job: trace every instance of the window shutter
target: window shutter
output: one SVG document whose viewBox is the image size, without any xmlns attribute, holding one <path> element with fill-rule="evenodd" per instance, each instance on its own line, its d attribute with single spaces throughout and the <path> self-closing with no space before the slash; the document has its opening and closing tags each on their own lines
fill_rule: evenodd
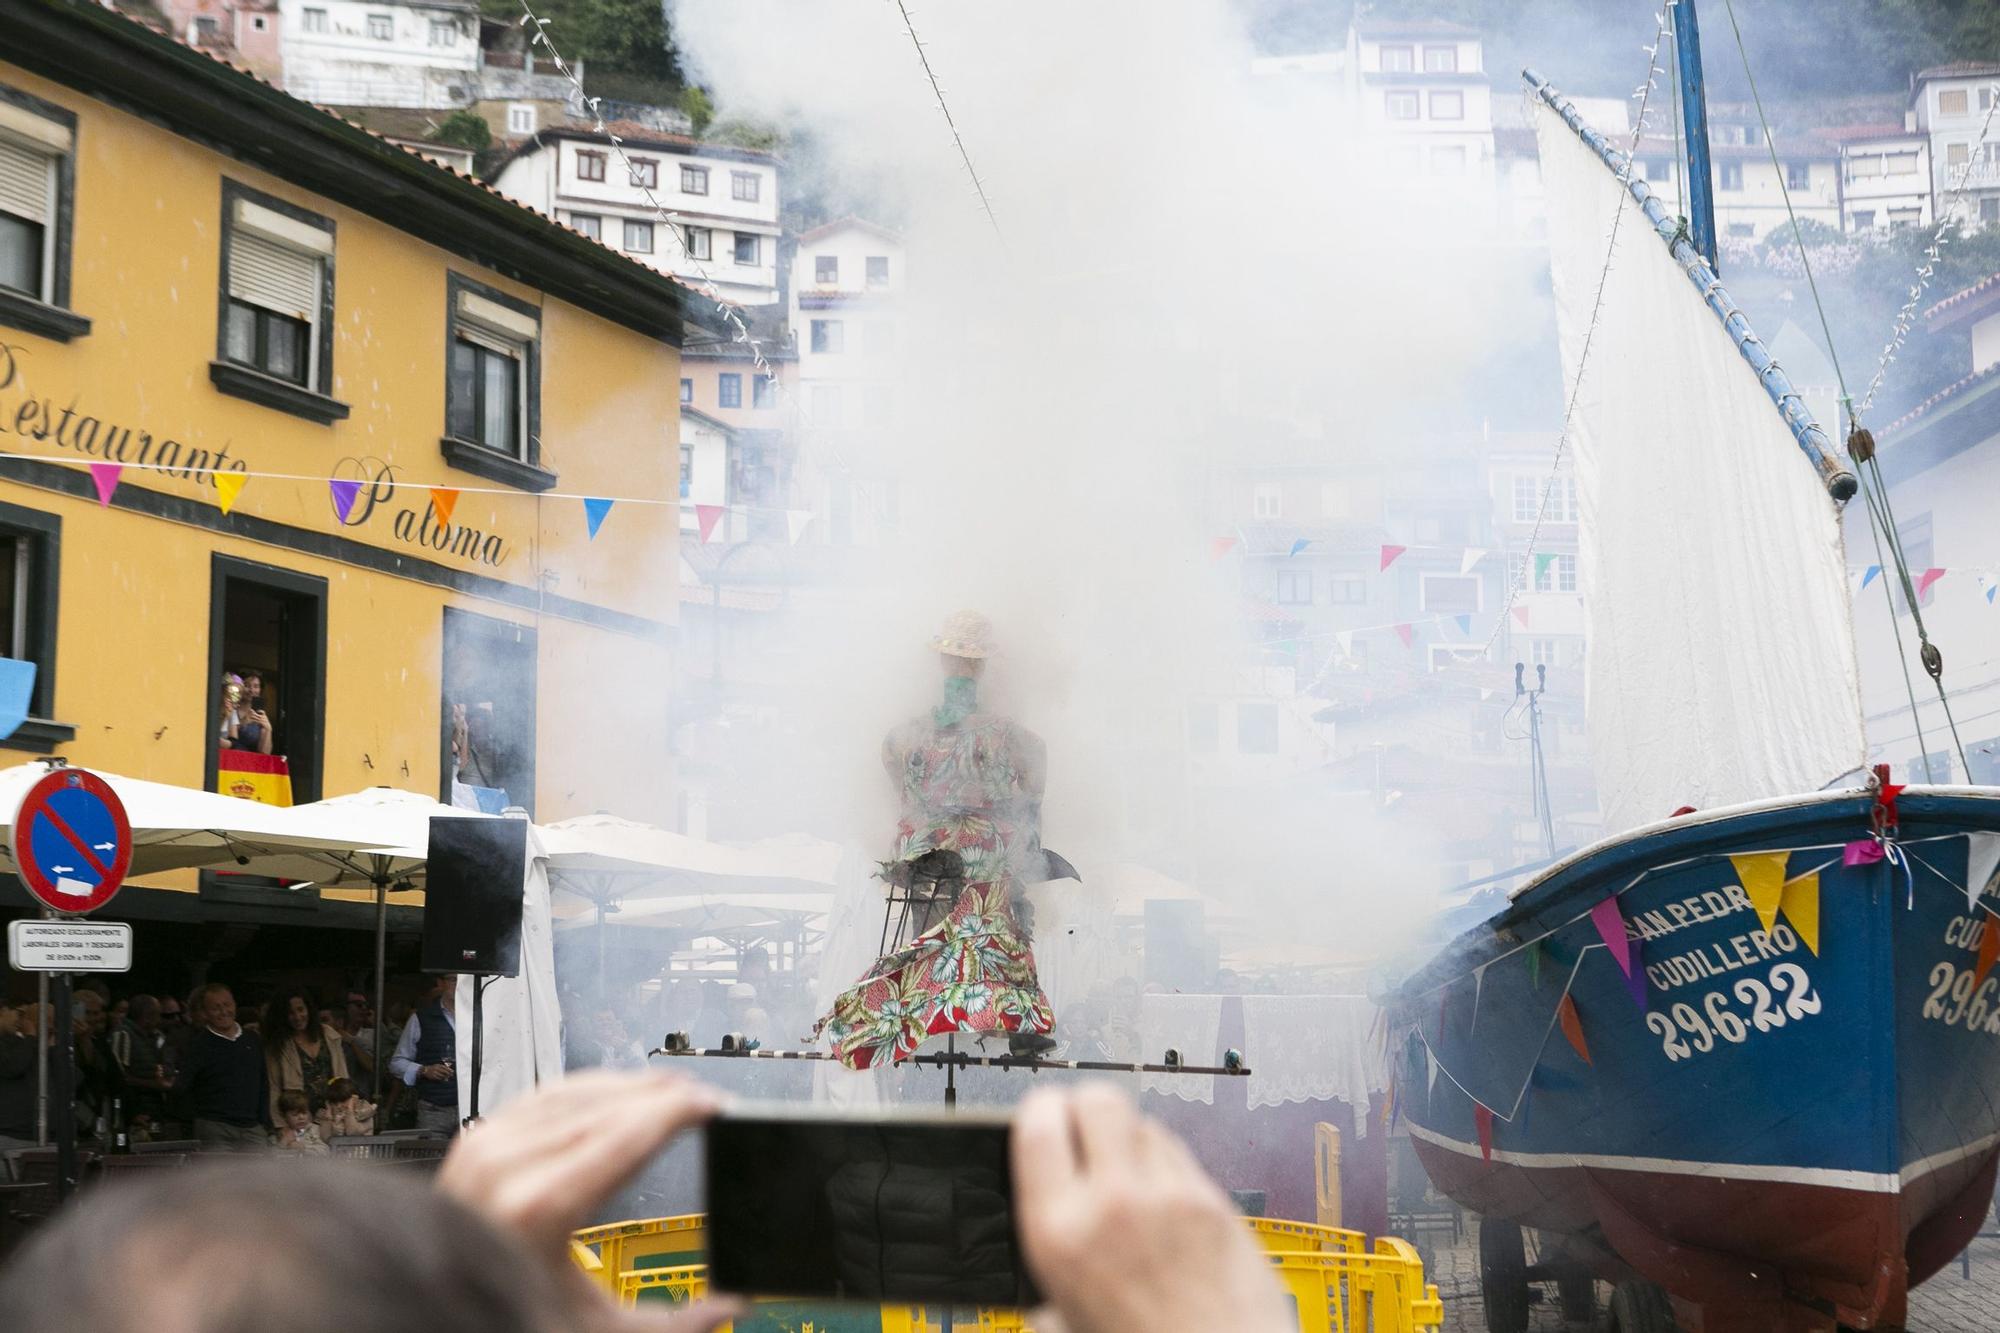
<svg viewBox="0 0 2000 1333">
<path fill-rule="evenodd" d="M 0 137 L 0 210 L 43 226 L 49 222 L 50 168 L 51 158 Z"/>
<path fill-rule="evenodd" d="M 314 257 L 293 251 L 239 229 L 232 233 L 229 281 L 229 296 L 278 314 L 316 323 L 320 283 L 320 262 Z"/>
</svg>

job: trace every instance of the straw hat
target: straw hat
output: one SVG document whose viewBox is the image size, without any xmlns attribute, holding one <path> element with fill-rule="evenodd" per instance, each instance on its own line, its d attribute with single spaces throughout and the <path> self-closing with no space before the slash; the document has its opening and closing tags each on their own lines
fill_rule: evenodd
<svg viewBox="0 0 2000 1333">
<path fill-rule="evenodd" d="M 991 623 L 984 615 L 970 610 L 962 610 L 951 615 L 930 645 L 933 649 L 949 656 L 970 659 L 985 659 L 993 654 Z"/>
</svg>

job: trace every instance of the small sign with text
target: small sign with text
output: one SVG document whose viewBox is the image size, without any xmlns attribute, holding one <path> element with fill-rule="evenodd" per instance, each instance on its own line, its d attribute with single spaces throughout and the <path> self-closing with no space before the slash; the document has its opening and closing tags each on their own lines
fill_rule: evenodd
<svg viewBox="0 0 2000 1333">
<path fill-rule="evenodd" d="M 130 924 L 81 920 L 51 920 L 17 919 L 8 925 L 8 954 L 11 967 L 23 971 L 86 973 L 124 973 L 131 969 L 133 953 L 133 933 Z"/>
</svg>

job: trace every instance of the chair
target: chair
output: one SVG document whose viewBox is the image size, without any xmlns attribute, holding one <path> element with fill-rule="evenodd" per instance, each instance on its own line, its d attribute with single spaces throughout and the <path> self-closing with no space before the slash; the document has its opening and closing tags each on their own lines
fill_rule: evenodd
<svg viewBox="0 0 2000 1333">
<path fill-rule="evenodd" d="M 390 1135 L 373 1135 L 369 1136 L 334 1136 L 328 1142 L 333 1159 L 385 1161 L 394 1160 L 397 1139 Z"/>
<path fill-rule="evenodd" d="M 166 1154 L 192 1154 L 201 1151 L 201 1143 L 196 1139 L 174 1139 L 137 1142 L 132 1145 L 133 1153 L 137 1155 Z"/>
<path fill-rule="evenodd" d="M 157 1152 L 143 1155 L 106 1156 L 99 1159 L 91 1179 L 98 1183 L 107 1183 L 116 1180 L 147 1176 L 156 1171 L 182 1168 L 190 1161 L 190 1154 Z"/>
<path fill-rule="evenodd" d="M 392 1142 L 392 1159 L 398 1163 L 417 1161 L 435 1162 L 441 1160 L 450 1148 L 451 1140 L 441 1136 L 426 1138 L 409 1138 L 397 1139 Z"/>
</svg>

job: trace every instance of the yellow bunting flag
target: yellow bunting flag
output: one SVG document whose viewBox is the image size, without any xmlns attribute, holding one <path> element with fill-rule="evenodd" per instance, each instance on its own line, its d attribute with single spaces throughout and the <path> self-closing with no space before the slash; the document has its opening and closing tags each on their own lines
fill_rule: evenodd
<svg viewBox="0 0 2000 1333">
<path fill-rule="evenodd" d="M 1592 1063 L 1577 1009 L 1571 996 L 1566 992 L 1558 1004 L 1558 1018 L 1563 1033 L 1579 1056 L 1587 1065 Z"/>
<path fill-rule="evenodd" d="M 441 527 L 449 527 L 460 493 L 458 489 L 453 488 L 433 487 L 429 492 L 432 506 Z"/>
<path fill-rule="evenodd" d="M 1788 852 L 1774 852 L 1757 854 L 1733 855 L 1730 859 L 1765 931 L 1769 933 L 1775 922 L 1780 909 Z"/>
<path fill-rule="evenodd" d="M 1819 873 L 1815 871 L 1784 884 L 1782 892 L 1782 912 L 1796 933 L 1814 955 L 1819 954 L 1819 922 L 1820 896 Z"/>
<path fill-rule="evenodd" d="M 217 495 L 217 504 L 222 513 L 226 515 L 230 513 L 248 479 L 246 474 L 232 471 L 222 471 L 214 474 L 214 483 Z"/>
<path fill-rule="evenodd" d="M 2000 920 L 1989 910 L 1985 915 L 1981 933 L 1973 989 L 1977 990 L 2000 957 Z"/>
</svg>

